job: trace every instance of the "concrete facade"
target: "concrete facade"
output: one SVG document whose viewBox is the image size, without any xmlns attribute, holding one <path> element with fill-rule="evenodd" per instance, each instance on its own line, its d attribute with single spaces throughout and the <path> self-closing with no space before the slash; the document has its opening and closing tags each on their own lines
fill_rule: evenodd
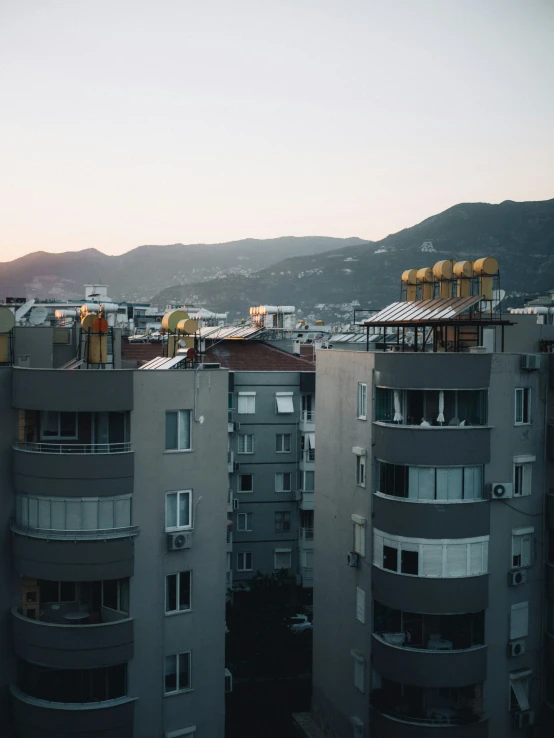
<svg viewBox="0 0 554 738">
<path fill-rule="evenodd" d="M 549 726 L 546 702 L 552 704 L 552 679 L 543 661 L 545 560 L 554 561 L 554 545 L 548 553 L 544 511 L 552 480 L 552 464 L 546 457 L 547 420 L 549 413 L 548 356 L 542 354 L 540 371 L 524 370 L 520 354 L 416 354 L 321 351 L 317 359 L 318 502 L 315 513 L 315 540 L 313 714 L 327 736 L 364 738 L 448 736 L 501 738 L 528 734 L 519 725 Z M 418 426 L 376 421 L 376 391 L 380 386 L 396 390 L 487 390 L 487 414 L 485 426 Z M 483 467 L 483 497 L 471 500 L 413 499 L 380 492 L 379 462 L 412 467 Z M 447 629 L 450 616 L 459 620 L 484 612 L 484 635 L 473 644 L 456 648 L 454 637 L 435 632 L 434 638 L 444 645 L 409 646 L 412 630 L 381 635 L 375 605 L 397 613 L 418 614 Z M 486 540 L 488 561 L 478 575 L 449 573 L 450 546 L 480 545 Z M 505 500 L 487 499 L 487 487 L 494 483 L 513 484 L 515 462 L 531 464 L 530 494 Z M 426 545 L 442 542 L 443 574 L 429 576 L 422 573 Z M 531 389 L 531 423 L 515 424 L 515 388 Z M 530 710 L 521 717 L 510 686 L 516 677 L 525 678 Z M 514 564 L 512 542 L 513 533 L 529 536 L 529 559 L 520 567 Z M 364 524 L 365 552 L 359 553 L 357 566 L 347 566 L 347 553 L 357 549 L 354 526 Z M 367 383 L 367 419 L 357 418 L 357 384 Z M 398 565 L 379 560 L 380 533 L 385 536 L 386 556 L 398 556 Z M 365 459 L 365 486 L 357 484 L 357 458 Z M 409 571 L 410 551 L 418 551 L 419 574 Z M 524 343 L 524 332 L 520 332 L 521 341 L 513 351 L 537 351 Z M 516 605 L 524 606 L 524 624 L 516 625 Z M 513 572 L 524 574 L 524 583 L 511 587 Z M 406 571 L 402 570 L 400 547 L 406 553 Z M 545 630 L 553 633 L 552 617 Z M 522 638 L 511 637 L 521 628 Z M 514 651 L 514 640 L 523 641 Z M 413 710 L 417 701 L 423 711 Z"/>
</svg>

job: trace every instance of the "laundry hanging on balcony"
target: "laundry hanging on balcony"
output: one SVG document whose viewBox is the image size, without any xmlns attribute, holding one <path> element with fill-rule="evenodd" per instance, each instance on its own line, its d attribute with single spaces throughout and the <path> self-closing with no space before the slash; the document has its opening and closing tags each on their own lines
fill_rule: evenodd
<svg viewBox="0 0 554 738">
<path fill-rule="evenodd" d="M 394 390 L 394 422 L 402 423 L 403 417 L 401 410 L 401 404 L 400 393 L 398 390 Z"/>
<path fill-rule="evenodd" d="M 444 391 L 440 389 L 439 393 L 438 410 L 437 422 L 443 424 L 445 419 L 444 416 Z"/>
</svg>

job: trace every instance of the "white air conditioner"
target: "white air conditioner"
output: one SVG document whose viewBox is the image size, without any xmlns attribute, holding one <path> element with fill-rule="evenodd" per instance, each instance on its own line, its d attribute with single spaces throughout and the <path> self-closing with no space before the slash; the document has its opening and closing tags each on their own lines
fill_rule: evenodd
<svg viewBox="0 0 554 738">
<path fill-rule="evenodd" d="M 521 366 L 520 364 L 522 370 L 540 370 L 540 358 L 541 358 L 539 354 L 525 354 L 521 356 Z"/>
<path fill-rule="evenodd" d="M 534 711 L 530 710 L 522 711 L 518 710 L 513 713 L 513 726 L 516 728 L 523 728 L 528 727 L 534 725 L 535 721 Z"/>
<path fill-rule="evenodd" d="M 233 509 L 234 511 L 238 510 L 240 504 L 239 499 L 235 498 L 234 497 L 232 503 Z"/>
<path fill-rule="evenodd" d="M 508 647 L 508 657 L 517 657 L 523 655 L 525 652 L 525 639 L 518 639 L 509 642 Z"/>
<path fill-rule="evenodd" d="M 526 580 L 526 572 L 521 570 L 516 571 L 510 571 L 508 574 L 508 582 L 509 586 L 518 586 L 524 584 Z"/>
<path fill-rule="evenodd" d="M 167 545 L 168 551 L 174 551 L 183 550 L 191 548 L 192 542 L 192 532 L 176 532 L 167 534 Z"/>
<path fill-rule="evenodd" d="M 233 679 L 232 674 L 229 669 L 225 668 L 225 693 L 231 693 L 233 690 Z"/>
<path fill-rule="evenodd" d="M 513 487 L 512 483 L 490 483 L 488 491 L 490 491 L 488 495 L 490 500 L 501 500 L 511 498 L 513 497 Z"/>
<path fill-rule="evenodd" d="M 359 555 L 358 553 L 354 551 L 350 551 L 347 556 L 347 562 L 348 566 L 353 567 L 357 567 L 358 565 L 359 559 Z"/>
</svg>

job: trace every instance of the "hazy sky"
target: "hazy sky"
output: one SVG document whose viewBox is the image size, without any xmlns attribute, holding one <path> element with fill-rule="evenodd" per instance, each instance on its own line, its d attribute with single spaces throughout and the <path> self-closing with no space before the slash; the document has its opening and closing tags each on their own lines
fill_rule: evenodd
<svg viewBox="0 0 554 738">
<path fill-rule="evenodd" d="M 122 0 L 0 0 L 0 260 L 7 260 L 35 250 L 62 251 L 92 247 L 117 254 L 144 243 L 205 242 L 285 235 L 359 236 L 375 240 L 461 201 L 541 200 L 554 197 L 554 0 Z"/>
</svg>

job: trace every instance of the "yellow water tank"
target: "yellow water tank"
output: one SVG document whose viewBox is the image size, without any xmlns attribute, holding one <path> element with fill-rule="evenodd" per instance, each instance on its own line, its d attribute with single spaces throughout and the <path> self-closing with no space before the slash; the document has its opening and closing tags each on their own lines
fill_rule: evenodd
<svg viewBox="0 0 554 738">
<path fill-rule="evenodd" d="M 436 263 L 433 267 L 433 273 L 435 277 L 439 280 L 448 280 L 452 279 L 453 269 L 453 260 L 443 260 Z"/>
<path fill-rule="evenodd" d="M 433 270 L 430 266 L 426 268 L 420 268 L 417 272 L 417 280 L 421 285 L 421 299 L 426 300 L 434 299 L 434 279 Z"/>
<path fill-rule="evenodd" d="M 454 266 L 454 274 L 457 279 L 457 293 L 458 297 L 468 297 L 471 293 L 471 284 L 470 280 L 473 275 L 473 262 L 469 261 L 459 261 Z"/>
<path fill-rule="evenodd" d="M 194 334 L 198 329 L 198 324 L 195 320 L 188 318 L 179 321 L 176 327 L 177 332 L 184 334 Z"/>
<path fill-rule="evenodd" d="M 162 327 L 166 332 L 171 333 L 175 333 L 177 329 L 177 326 L 180 322 L 189 318 L 189 316 L 187 312 L 183 310 L 175 310 L 167 312 L 163 317 L 162 320 Z"/>
<path fill-rule="evenodd" d="M 402 281 L 406 286 L 406 300 L 411 302 L 417 300 L 417 270 L 413 269 L 407 269 L 402 274 Z"/>
<path fill-rule="evenodd" d="M 499 267 L 498 260 L 493 257 L 485 257 L 475 261 L 473 265 L 473 270 L 475 275 L 480 276 L 493 276 L 497 274 Z"/>
</svg>

